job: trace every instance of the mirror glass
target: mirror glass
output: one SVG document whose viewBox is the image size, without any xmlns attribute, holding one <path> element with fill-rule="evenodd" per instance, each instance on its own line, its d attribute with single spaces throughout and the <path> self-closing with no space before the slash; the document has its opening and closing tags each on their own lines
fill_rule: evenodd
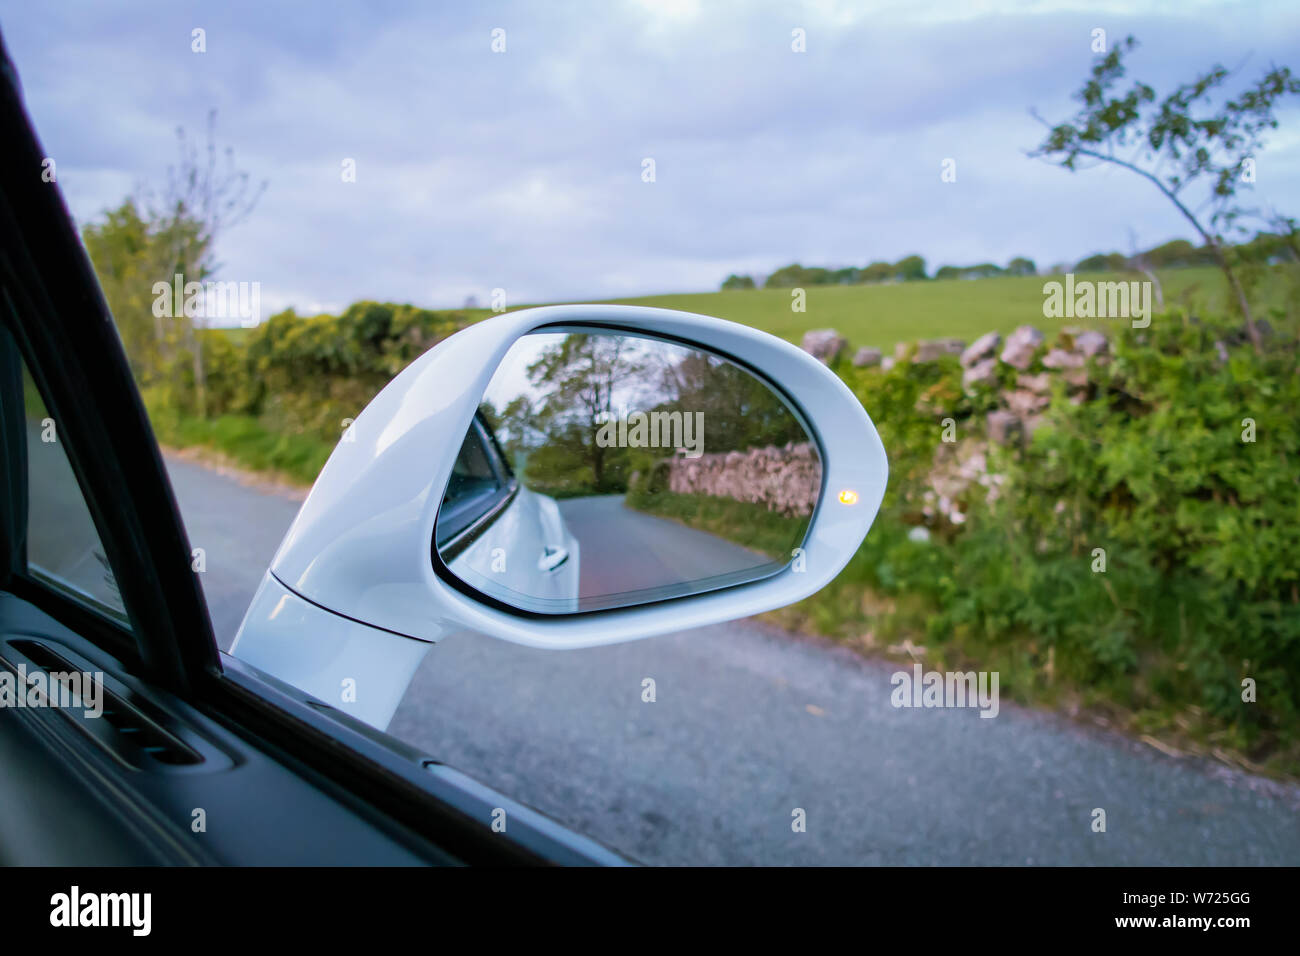
<svg viewBox="0 0 1300 956">
<path fill-rule="evenodd" d="M 717 589 L 770 576 L 798 558 L 821 488 L 821 464 L 817 447 L 802 419 L 784 397 L 749 370 L 717 354 L 652 337 L 609 330 L 576 327 L 535 332 L 516 341 L 492 379 L 458 455 L 437 519 L 434 547 L 438 560 L 466 585 L 514 608 L 535 613 L 563 614 L 640 604 Z"/>
</svg>

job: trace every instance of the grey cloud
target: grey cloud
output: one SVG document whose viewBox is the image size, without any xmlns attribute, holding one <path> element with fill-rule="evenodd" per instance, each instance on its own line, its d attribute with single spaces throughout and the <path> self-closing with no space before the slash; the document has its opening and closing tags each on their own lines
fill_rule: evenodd
<svg viewBox="0 0 1300 956">
<path fill-rule="evenodd" d="M 1195 16 L 1163 8 L 1125 17 L 1066 10 L 919 20 L 903 5 L 839 25 L 820 3 L 701 4 L 698 16 L 669 19 L 634 3 L 329 6 L 238 2 L 219 6 L 142 3 L 111 11 L 89 3 L 4 10 L 0 26 L 22 73 L 30 107 L 78 220 L 90 220 L 138 181 L 158 180 L 175 154 L 175 126 L 199 133 L 208 108 L 219 109 L 219 137 L 269 190 L 251 221 L 226 235 L 219 251 L 227 277 L 260 279 L 267 301 L 338 304 L 369 296 L 444 306 L 506 286 L 514 302 L 710 289 L 730 270 L 768 270 L 789 261 L 848 265 L 920 251 L 933 265 L 1032 256 L 1044 263 L 1127 246 L 1130 227 L 1147 243 L 1188 231 L 1147 185 L 1110 173 L 1069 174 L 1024 157 L 1042 133 L 1025 111 L 1034 104 L 1050 117 L 1064 116 L 1089 65 L 1088 34 L 1093 25 L 1142 38 L 1134 73 L 1166 87 L 1217 60 L 1255 72 L 1271 61 L 1294 61 L 1300 14 L 1283 4 L 1200 6 Z M 1259 195 L 1294 212 L 1300 189 L 1300 147 L 1295 136 L 1268 155 Z M 808 54 L 790 53 L 790 29 L 808 29 Z M 507 28 L 508 53 L 489 52 L 489 30 Z M 208 30 L 208 54 L 190 53 L 189 30 Z M 958 183 L 940 184 L 939 161 L 958 160 Z M 345 185 L 338 174 L 344 157 L 357 160 L 358 182 Z M 641 159 L 656 159 L 657 182 L 640 182 Z"/>
</svg>

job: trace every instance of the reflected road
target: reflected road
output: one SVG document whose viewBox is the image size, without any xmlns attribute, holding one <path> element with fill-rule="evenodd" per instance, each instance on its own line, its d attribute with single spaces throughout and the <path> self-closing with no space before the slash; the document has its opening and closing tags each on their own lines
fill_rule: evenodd
<svg viewBox="0 0 1300 956">
<path fill-rule="evenodd" d="M 717 536 L 671 520 L 646 514 L 626 507 L 622 494 L 561 499 L 556 502 L 570 531 L 580 544 L 580 595 L 602 596 L 704 580 L 715 576 L 748 570 L 771 562 L 769 558 Z"/>
</svg>

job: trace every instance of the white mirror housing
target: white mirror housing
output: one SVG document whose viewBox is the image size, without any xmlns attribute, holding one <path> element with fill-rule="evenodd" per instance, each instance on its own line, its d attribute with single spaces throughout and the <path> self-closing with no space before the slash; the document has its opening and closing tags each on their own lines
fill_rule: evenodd
<svg viewBox="0 0 1300 956">
<path fill-rule="evenodd" d="M 860 402 L 834 372 L 794 345 L 745 325 L 685 312 L 630 306 L 568 305 L 521 310 L 486 319 L 448 337 L 408 366 L 361 412 L 332 453 L 280 547 L 244 621 L 231 653 L 285 681 L 384 727 L 428 645 L 457 632 L 472 632 L 539 648 L 572 649 L 633 640 L 749 616 L 800 601 L 828 584 L 853 556 L 876 516 L 886 487 L 888 467 L 883 444 Z M 432 551 L 435 523 L 456 456 L 490 380 L 511 346 L 522 336 L 548 326 L 592 326 L 670 338 L 716 352 L 752 369 L 781 390 L 802 413 L 820 447 L 823 485 L 798 561 L 761 580 L 651 604 L 570 615 L 532 615 L 512 610 L 453 586 L 435 571 Z M 349 679 L 356 699 L 346 700 Z"/>
</svg>

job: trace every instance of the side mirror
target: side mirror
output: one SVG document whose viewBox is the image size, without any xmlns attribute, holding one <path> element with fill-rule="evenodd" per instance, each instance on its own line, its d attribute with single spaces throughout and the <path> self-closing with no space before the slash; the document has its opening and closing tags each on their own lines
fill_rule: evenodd
<svg viewBox="0 0 1300 956">
<path fill-rule="evenodd" d="M 276 555 L 231 648 L 234 655 L 376 726 L 385 727 L 430 643 L 464 631 L 542 648 L 580 648 L 643 638 L 761 613 L 806 598 L 833 579 L 856 551 L 878 511 L 887 479 L 886 453 L 862 405 L 836 375 L 798 347 L 747 326 L 689 313 L 627 306 L 552 306 L 504 314 L 459 331 L 416 360 L 374 398 L 336 447 Z"/>
<path fill-rule="evenodd" d="M 720 354 L 646 334 L 594 327 L 538 329 L 515 340 L 491 379 L 452 470 L 435 524 L 434 568 L 450 584 L 507 609 L 551 616 L 642 605 L 761 580 L 797 561 L 821 493 L 821 454 L 810 428 L 788 398 L 749 369 Z"/>
</svg>

